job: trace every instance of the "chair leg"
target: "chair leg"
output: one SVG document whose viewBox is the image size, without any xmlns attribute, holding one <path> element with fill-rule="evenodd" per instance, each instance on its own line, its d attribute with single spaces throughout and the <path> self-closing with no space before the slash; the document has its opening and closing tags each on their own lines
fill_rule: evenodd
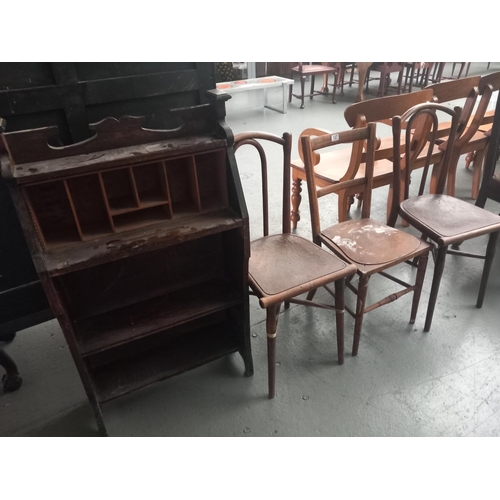
<svg viewBox="0 0 500 500">
<path fill-rule="evenodd" d="M 358 286 L 357 299 L 355 319 L 354 338 L 353 343 L 352 356 L 356 356 L 358 353 L 362 326 L 367 292 L 368 284 L 370 277 L 363 274 L 360 278 Z"/>
<path fill-rule="evenodd" d="M 315 79 L 315 75 L 311 75 L 310 77 L 311 81 L 310 90 L 310 99 L 312 99 L 314 94 Z"/>
<path fill-rule="evenodd" d="M 301 198 L 301 194 L 302 188 L 301 189 L 302 180 L 297 178 L 293 180 L 292 185 L 292 191 L 291 200 L 292 208 L 290 217 L 292 224 L 292 229 L 296 229 L 298 221 L 300 221 L 300 213 L 299 209 L 302 197 Z"/>
<path fill-rule="evenodd" d="M 335 96 L 336 94 L 336 90 L 338 83 L 339 74 L 338 73 L 334 73 L 334 82 L 332 96 L 332 104 L 336 104 Z"/>
<path fill-rule="evenodd" d="M 444 268 L 446 256 L 448 250 L 448 246 L 443 246 L 438 249 L 433 278 L 428 306 L 427 311 L 424 329 L 424 332 L 428 332 L 431 326 L 433 315 L 437 299 L 440 283 Z"/>
<path fill-rule="evenodd" d="M 425 276 L 426 269 L 428 261 L 428 252 L 418 258 L 418 263 L 417 274 L 415 282 L 416 287 L 414 291 L 413 296 L 412 306 L 410 318 L 410 324 L 413 324 L 415 321 L 418 309 L 422 289 Z"/>
<path fill-rule="evenodd" d="M 476 305 L 477 309 L 482 307 L 486 291 L 487 284 L 493 260 L 495 254 L 497 239 L 498 241 L 499 232 L 491 233 L 489 238 L 487 248 L 483 270 L 478 297 Z"/>
<path fill-rule="evenodd" d="M 305 84 L 306 78 L 305 76 L 301 76 L 301 104 L 300 109 L 303 109 L 304 107 L 305 88 Z"/>
<path fill-rule="evenodd" d="M 345 283 L 345 279 L 335 281 L 335 297 L 336 319 L 337 340 L 337 344 L 338 362 L 341 366 L 344 362 L 344 322 L 345 302 L 344 297 Z"/>
<path fill-rule="evenodd" d="M 275 379 L 276 357 L 276 337 L 278 318 L 281 304 L 276 304 L 266 308 L 266 321 L 267 341 L 268 363 L 268 398 L 272 400 L 275 396 Z"/>
<path fill-rule="evenodd" d="M 403 70 L 402 69 L 399 73 L 397 82 L 398 86 L 397 89 L 397 93 L 398 95 L 401 94 L 402 88 Z"/>
</svg>

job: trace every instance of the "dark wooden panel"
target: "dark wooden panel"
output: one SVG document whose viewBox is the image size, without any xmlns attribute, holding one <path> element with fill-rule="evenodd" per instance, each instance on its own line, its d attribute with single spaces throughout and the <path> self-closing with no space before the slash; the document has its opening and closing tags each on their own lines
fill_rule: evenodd
<svg viewBox="0 0 500 500">
<path fill-rule="evenodd" d="M 61 146 L 81 141 L 93 135 L 88 126 L 109 116 L 117 118 L 126 115 L 145 116 L 144 127 L 170 129 L 179 125 L 179 119 L 173 116 L 170 109 L 191 106 L 207 102 L 206 91 L 215 88 L 215 63 L 174 62 L 139 63 L 135 62 L 107 62 L 103 63 L 81 62 L 64 62 L 58 63 L 42 62 L 22 63 L 0 62 L 0 117 L 6 119 L 8 132 L 51 126 L 58 126 Z M 22 287 L 38 279 L 9 195 L 2 179 L 0 178 L 0 293 L 0 311 L 8 311 L 13 296 L 20 301 Z M 40 307 L 45 307 L 46 301 L 40 286 L 35 284 L 26 295 L 26 307 L 17 308 L 20 328 L 27 327 L 26 319 L 32 309 L 33 325 L 46 317 L 37 313 Z M 9 328 L 17 322 L 9 314 Z M 8 316 L 0 318 L 0 328 Z"/>
</svg>

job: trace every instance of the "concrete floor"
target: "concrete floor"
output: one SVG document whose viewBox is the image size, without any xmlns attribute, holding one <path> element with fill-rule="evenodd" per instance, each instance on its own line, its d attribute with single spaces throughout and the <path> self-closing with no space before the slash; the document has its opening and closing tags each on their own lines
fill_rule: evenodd
<svg viewBox="0 0 500 500">
<path fill-rule="evenodd" d="M 255 374 L 250 378 L 243 377 L 243 365 L 239 355 L 230 356 L 176 377 L 155 384 L 105 404 L 103 412 L 109 436 L 500 436 L 500 341 L 498 299 L 500 292 L 500 252 L 497 252 L 483 309 L 474 308 L 483 261 L 448 256 L 431 332 L 422 333 L 433 267 L 430 260 L 417 319 L 414 325 L 408 325 L 411 298 L 407 297 L 366 314 L 358 357 L 351 357 L 353 320 L 346 314 L 346 357 L 344 366 L 337 365 L 334 323 L 332 312 L 295 306 L 280 315 L 277 340 L 277 397 L 273 400 L 267 400 L 265 315 L 253 298 L 251 305 L 252 343 Z M 0 395 L 0 436 L 96 436 L 97 429 L 89 403 L 58 324 L 55 320 L 18 332 L 16 339 L 3 347 L 18 363 L 25 384 L 18 392 Z M 262 94 L 236 95 L 227 104 L 227 122 L 234 132 L 260 130 L 278 134 L 288 131 L 294 135 L 293 157 L 297 156 L 297 137 L 304 128 L 315 127 L 337 131 L 347 129 L 342 111 L 355 100 L 356 90 L 353 86 L 333 106 L 325 96 L 306 101 L 305 109 L 299 110 L 299 100 L 292 101 L 286 115 L 262 108 Z M 237 158 L 251 219 L 252 238 L 260 234 L 258 173 L 252 155 L 240 149 Z M 272 210 L 275 222 L 279 220 L 280 163 L 272 163 Z M 464 169 L 463 158 L 458 169 L 457 196 L 470 201 L 471 173 Z M 310 227 L 307 194 L 304 188 L 298 233 L 310 238 Z M 373 216 L 383 221 L 387 191 L 382 188 L 374 191 Z M 369 302 L 390 289 L 385 280 L 374 277 L 369 288 Z M 469 75 L 500 71 L 500 64 L 473 63 Z M 322 218 L 332 221 L 336 218 L 336 200 L 332 198 L 331 204 L 322 206 Z M 462 246 L 473 251 L 482 251 L 486 245 L 483 237 Z M 496 213 L 500 212 L 498 204 L 489 201 L 486 208 Z M 277 151 L 268 150 L 271 158 L 278 159 Z M 401 277 L 411 271 L 401 269 Z M 375 92 L 375 81 L 370 88 Z"/>
</svg>

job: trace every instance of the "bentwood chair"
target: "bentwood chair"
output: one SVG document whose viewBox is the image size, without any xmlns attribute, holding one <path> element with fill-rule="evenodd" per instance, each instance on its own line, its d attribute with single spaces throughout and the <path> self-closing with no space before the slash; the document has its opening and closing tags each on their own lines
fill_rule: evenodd
<svg viewBox="0 0 500 500">
<path fill-rule="evenodd" d="M 304 109 L 304 101 L 305 97 L 310 97 L 311 99 L 315 96 L 320 95 L 328 95 L 328 75 L 334 75 L 334 80 L 332 96 L 332 103 L 336 103 L 335 99 L 336 91 L 338 84 L 340 72 L 340 67 L 323 64 L 314 63 L 310 64 L 299 62 L 297 66 L 292 68 L 291 73 L 291 77 L 293 80 L 295 75 L 298 75 L 301 87 L 301 94 L 299 95 L 293 93 L 293 85 L 290 86 L 289 101 L 290 103 L 292 100 L 292 96 L 301 100 L 301 104 L 300 108 Z M 316 76 L 326 76 L 326 84 L 321 83 L 323 86 L 321 90 L 314 90 Z M 308 77 L 310 78 L 310 93 L 306 95 L 305 92 L 305 84 Z"/>
<path fill-rule="evenodd" d="M 275 392 L 276 336 L 279 311 L 284 302 L 286 308 L 289 303 L 325 308 L 336 311 L 337 348 L 339 365 L 344 363 L 344 296 L 345 278 L 352 276 L 357 271 L 355 266 L 320 248 L 311 241 L 291 233 L 290 222 L 290 169 L 291 135 L 286 133 L 281 137 L 261 132 L 246 132 L 236 136 L 234 145 L 235 151 L 244 145 L 251 145 L 257 150 L 262 174 L 263 224 L 263 237 L 251 241 L 251 256 L 249 260 L 249 285 L 253 293 L 259 300 L 260 306 L 266 310 L 267 347 L 268 351 L 268 397 L 274 398 Z M 263 143 L 269 148 L 274 143 L 283 149 L 283 160 L 282 227 L 280 233 L 269 233 L 267 156 Z M 300 298 L 301 294 L 323 287 L 334 297 L 334 304 L 323 304 Z M 334 283 L 334 292 L 327 286 Z"/>
<path fill-rule="evenodd" d="M 446 106 L 435 103 L 416 105 L 401 116 L 394 117 L 393 122 L 394 152 L 394 204 L 387 223 L 391 226 L 395 225 L 398 215 L 412 226 L 422 233 L 422 237 L 433 242 L 436 247 L 435 254 L 435 265 L 431 291 L 426 316 L 424 331 L 430 330 L 446 256 L 449 253 L 485 259 L 482 277 L 476 307 L 480 309 L 482 305 L 500 228 L 500 216 L 449 195 L 443 194 L 447 176 L 453 160 L 453 148 L 460 116 L 460 108 L 451 109 Z M 410 179 L 411 165 L 427 140 L 431 144 L 436 141 L 439 128 L 438 112 L 445 117 L 451 117 L 451 126 L 435 194 L 425 194 L 410 197 Z M 490 234 L 486 255 L 477 255 L 449 249 L 450 246 L 485 234 Z M 401 148 L 401 133 L 405 127 L 407 135 L 405 145 Z M 415 130 L 412 137 L 408 135 L 413 127 Z M 403 193 L 397 192 L 402 185 Z"/>
<path fill-rule="evenodd" d="M 305 161 L 312 227 L 313 239 L 316 244 L 323 245 L 340 257 L 356 265 L 359 278 L 357 289 L 349 280 L 347 286 L 357 297 L 355 311 L 346 305 L 346 311 L 354 317 L 355 324 L 352 354 L 354 357 L 358 352 L 364 314 L 400 298 L 408 293 L 414 292 L 410 317 L 410 324 L 415 321 L 429 253 L 431 245 L 423 240 L 407 233 L 389 226 L 370 217 L 375 147 L 375 124 L 371 123 L 364 127 L 318 137 L 303 136 L 301 140 Z M 315 170 L 314 153 L 324 148 L 352 143 L 359 162 L 366 143 L 366 167 L 364 176 L 344 183 L 346 185 L 356 186 L 365 193 L 361 218 L 346 221 L 326 227 L 322 224 L 322 219 L 320 215 L 318 199 L 334 192 L 341 188 L 341 183 L 317 189 L 314 183 Z M 366 305 L 369 280 L 376 273 L 403 287 L 369 306 Z M 413 285 L 387 273 L 388 269 L 407 262 L 413 265 L 413 260 L 418 261 L 415 281 Z M 313 298 L 313 291 L 308 298 Z"/>
</svg>

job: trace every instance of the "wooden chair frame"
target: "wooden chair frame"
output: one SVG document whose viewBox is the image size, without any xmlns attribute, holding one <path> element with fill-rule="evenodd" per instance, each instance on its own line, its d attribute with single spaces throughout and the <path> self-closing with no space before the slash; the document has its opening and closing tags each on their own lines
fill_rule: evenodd
<svg viewBox="0 0 500 500">
<path fill-rule="evenodd" d="M 454 143 L 459 124 L 460 108 L 451 109 L 443 105 L 430 103 L 416 106 L 400 117 L 394 117 L 393 124 L 394 150 L 394 186 L 395 191 L 393 208 L 388 220 L 389 225 L 394 226 L 399 215 L 411 225 L 421 232 L 423 237 L 433 242 L 436 247 L 434 252 L 435 264 L 433 279 L 424 328 L 426 332 L 430 330 L 447 253 L 484 259 L 485 261 L 476 307 L 482 307 L 489 275 L 500 228 L 500 217 L 452 196 L 443 194 L 448 174 L 448 169 L 452 166 L 454 151 Z M 438 133 L 438 119 L 435 111 L 446 113 L 452 117 L 450 131 L 435 194 L 409 196 L 409 173 L 412 169 L 411 164 L 426 137 L 431 144 L 436 140 Z M 450 246 L 484 234 L 490 234 L 485 256 L 449 249 Z M 414 143 L 407 136 L 403 156 L 400 147 L 400 137 L 405 123 L 408 131 L 412 124 L 423 117 L 427 116 L 426 125 L 431 124 L 423 133 L 417 135 Z M 398 192 L 402 184 L 405 192 Z"/>
<path fill-rule="evenodd" d="M 321 95 L 329 95 L 328 84 L 328 74 L 334 74 L 334 80 L 332 96 L 332 103 L 336 104 L 335 96 L 340 74 L 340 68 L 336 66 L 330 66 L 326 63 L 320 64 L 304 64 L 303 62 L 299 62 L 297 67 L 292 68 L 291 73 L 291 78 L 294 79 L 294 75 L 298 73 L 301 87 L 301 94 L 299 95 L 293 93 L 293 85 L 290 86 L 289 97 L 289 102 L 291 102 L 293 96 L 301 100 L 301 104 L 300 109 L 303 109 L 305 104 L 305 97 L 309 97 L 311 100 L 314 96 Z M 325 76 L 326 80 L 323 84 L 321 90 L 314 90 L 315 82 L 315 77 L 319 75 Z M 309 94 L 305 94 L 305 84 L 308 77 L 310 78 L 310 90 Z"/>
<path fill-rule="evenodd" d="M 305 161 L 310 208 L 313 239 L 316 244 L 325 246 L 342 258 L 354 263 L 358 270 L 359 282 L 357 288 L 349 281 L 346 286 L 357 296 L 356 308 L 353 310 L 346 306 L 346 310 L 355 320 L 355 324 L 352 355 L 357 355 L 358 351 L 364 314 L 396 300 L 406 294 L 414 292 L 410 319 L 410 324 L 415 321 L 425 273 L 430 245 L 424 241 L 398 230 L 393 229 L 370 218 L 375 150 L 375 123 L 370 123 L 365 127 L 318 137 L 303 136 L 301 140 Z M 366 147 L 366 169 L 363 177 L 317 189 L 314 182 L 314 154 L 318 149 L 353 142 L 353 155 L 360 163 L 364 147 Z M 349 186 L 364 192 L 364 198 L 361 219 L 342 222 L 327 228 L 321 228 L 318 199 L 329 194 L 337 192 Z M 379 274 L 404 288 L 370 305 L 366 305 L 368 282 L 373 274 Z M 388 274 L 385 270 L 413 259 L 418 260 L 416 279 L 413 285 Z"/>
<path fill-rule="evenodd" d="M 291 233 L 290 220 L 290 176 L 291 134 L 285 133 L 282 137 L 262 132 L 245 132 L 235 136 L 234 148 L 236 152 L 242 145 L 251 145 L 257 150 L 260 159 L 262 179 L 263 219 L 263 236 L 251 242 L 251 255 L 249 263 L 249 284 L 252 294 L 258 298 L 260 306 L 266 310 L 266 319 L 268 362 L 268 395 L 271 400 L 275 395 L 276 337 L 279 313 L 282 303 L 287 309 L 290 303 L 322 308 L 335 311 L 336 317 L 338 362 L 343 365 L 344 359 L 344 297 L 345 279 L 354 275 L 356 271 L 355 266 L 320 248 L 311 241 Z M 267 170 L 267 160 L 265 150 L 261 143 L 265 141 L 283 146 L 283 189 L 282 234 L 269 234 L 269 216 Z M 323 287 L 334 299 L 333 305 L 300 298 L 301 294 Z M 334 291 L 328 287 L 334 282 Z"/>
</svg>

